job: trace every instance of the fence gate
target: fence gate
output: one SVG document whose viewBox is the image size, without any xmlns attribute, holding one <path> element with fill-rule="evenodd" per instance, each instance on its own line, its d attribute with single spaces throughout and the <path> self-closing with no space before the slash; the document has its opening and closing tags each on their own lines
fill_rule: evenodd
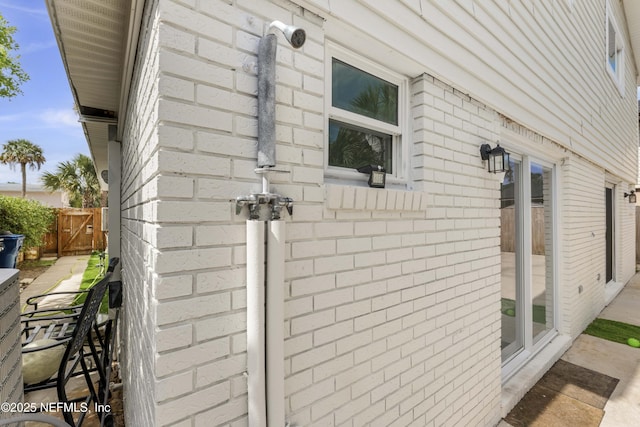
<svg viewBox="0 0 640 427">
<path fill-rule="evenodd" d="M 105 250 L 105 236 L 101 229 L 101 208 L 95 208 L 79 209 L 77 208 L 59 209 L 57 221 L 57 252 L 58 256 L 86 254 L 90 253 L 94 250 Z"/>
</svg>

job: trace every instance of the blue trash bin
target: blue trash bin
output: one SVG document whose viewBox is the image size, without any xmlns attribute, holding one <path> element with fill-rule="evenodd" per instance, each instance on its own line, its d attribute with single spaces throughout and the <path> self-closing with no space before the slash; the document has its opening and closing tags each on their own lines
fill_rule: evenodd
<svg viewBox="0 0 640 427">
<path fill-rule="evenodd" d="M 24 235 L 18 234 L 9 234 L 5 235 L 0 235 L 0 268 L 16 268 L 17 258 L 18 253 L 22 246 L 24 239 Z"/>
</svg>

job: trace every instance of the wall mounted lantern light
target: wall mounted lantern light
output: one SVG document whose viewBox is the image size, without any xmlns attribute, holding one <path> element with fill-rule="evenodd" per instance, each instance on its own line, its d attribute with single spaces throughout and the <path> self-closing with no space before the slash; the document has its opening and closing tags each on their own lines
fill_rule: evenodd
<svg viewBox="0 0 640 427">
<path fill-rule="evenodd" d="M 480 151 L 482 160 L 487 160 L 488 166 L 488 171 L 494 173 L 505 172 L 510 170 L 510 154 L 498 145 L 492 149 L 489 144 L 484 144 L 480 146 Z"/>
<path fill-rule="evenodd" d="M 386 172 L 385 168 L 379 165 L 366 165 L 358 168 L 357 167 L 357 171 L 362 173 L 369 174 L 368 185 L 375 188 L 384 188 L 386 181 Z"/>
<path fill-rule="evenodd" d="M 628 193 L 624 192 L 624 198 L 627 198 L 627 196 L 629 200 L 628 200 L 630 204 L 635 204 L 636 202 L 636 195 L 634 190 L 632 190 Z"/>
</svg>

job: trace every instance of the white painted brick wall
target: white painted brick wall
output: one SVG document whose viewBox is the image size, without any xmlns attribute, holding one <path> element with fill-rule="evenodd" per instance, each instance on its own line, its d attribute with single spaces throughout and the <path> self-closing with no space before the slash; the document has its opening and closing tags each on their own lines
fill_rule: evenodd
<svg viewBox="0 0 640 427">
<path fill-rule="evenodd" d="M 564 326 L 565 330 L 573 336 L 579 335 L 604 306 L 605 266 L 605 213 L 604 200 L 605 178 L 604 171 L 598 169 L 588 162 L 577 158 L 566 159 L 563 169 L 566 189 L 564 210 L 567 220 L 563 227 L 565 256 L 563 260 L 565 265 L 564 283 L 561 289 L 561 302 L 571 317 L 569 324 Z M 579 291 L 579 286 L 583 288 L 582 294 Z M 575 192 L 580 187 L 581 191 Z"/>
<path fill-rule="evenodd" d="M 255 173 L 257 44 L 270 20 L 293 22 L 305 28 L 309 40 L 301 50 L 293 51 L 279 35 L 276 121 L 278 167 L 290 172 L 273 176 L 272 190 L 295 199 L 294 216 L 287 219 L 285 278 L 285 399 L 287 419 L 295 425 L 357 426 L 362 425 L 494 425 L 500 414 L 500 259 L 499 177 L 487 173 L 477 151 L 482 142 L 499 140 L 502 122 L 497 112 L 430 75 L 410 76 L 411 130 L 402 140 L 409 145 L 412 190 L 366 188 L 324 183 L 324 145 L 325 43 L 324 20 L 286 0 L 187 1 L 157 0 L 147 5 L 123 146 L 122 222 L 125 289 L 125 386 L 128 425 L 247 426 L 245 244 L 244 220 L 247 213 L 235 216 L 234 197 L 260 191 L 260 179 Z M 600 305 L 602 293 L 594 278 L 602 266 L 602 242 L 593 243 L 589 232 L 601 235 L 603 171 L 569 153 L 561 172 L 567 189 L 562 224 L 565 237 L 560 304 L 570 315 L 560 331 L 575 336 Z M 619 220 L 625 230 L 631 227 L 631 214 L 621 212 Z M 619 275 L 630 275 L 632 261 L 625 259 Z M 587 204 L 594 216 L 586 221 L 581 215 Z M 630 239 L 623 238 L 619 250 L 628 251 Z M 576 287 L 590 281 L 579 298 Z"/>
<path fill-rule="evenodd" d="M 155 364 L 156 351 L 191 345 L 189 339 L 170 343 L 166 341 L 167 336 L 159 338 L 156 334 L 153 309 L 157 299 L 171 298 L 187 291 L 184 286 L 154 291 L 153 286 L 158 277 L 154 275 L 151 255 L 153 246 L 186 245 L 188 239 L 184 237 L 171 244 L 154 220 L 152 200 L 157 199 L 159 192 L 167 193 L 167 181 L 159 181 L 157 175 L 158 163 L 157 159 L 158 137 L 164 131 L 156 129 L 158 92 L 161 88 L 156 85 L 159 71 L 158 56 L 158 38 L 159 26 L 155 16 L 156 6 L 150 1 L 145 11 L 138 52 L 141 56 L 132 82 L 129 109 L 122 145 L 121 229 L 122 275 L 125 286 L 123 305 L 123 345 L 121 353 L 121 366 L 126 398 L 124 408 L 128 425 L 154 425 L 157 417 L 156 397 L 166 399 L 177 395 L 161 390 L 156 394 L 156 383 L 164 384 L 156 379 Z M 191 143 L 186 139 L 171 138 L 171 144 L 188 149 Z M 190 387 L 181 385 L 176 388 L 178 395 L 189 391 Z M 180 137 L 180 129 L 169 133 L 173 136 Z M 177 228 L 169 233 L 176 237 Z"/>
</svg>

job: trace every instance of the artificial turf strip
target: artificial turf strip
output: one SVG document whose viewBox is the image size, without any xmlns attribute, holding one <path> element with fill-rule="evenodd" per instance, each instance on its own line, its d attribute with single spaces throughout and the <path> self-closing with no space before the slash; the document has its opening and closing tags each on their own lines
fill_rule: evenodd
<svg viewBox="0 0 640 427">
<path fill-rule="evenodd" d="M 608 340 L 626 345 L 629 338 L 633 338 L 640 339 L 640 327 L 625 323 L 601 318 L 597 318 L 585 329 L 584 333 L 589 335 Z"/>
<path fill-rule="evenodd" d="M 82 281 L 79 288 L 81 290 L 85 290 L 89 288 L 99 281 L 103 276 L 99 273 L 104 273 L 106 270 L 108 261 L 105 257 L 105 265 L 103 266 L 99 265 L 101 261 L 98 253 L 93 253 L 88 260 L 87 267 L 84 271 Z M 106 293 L 100 308 L 100 312 L 106 312 L 108 309 L 108 293 Z M 74 305 L 82 304 L 86 298 L 87 294 L 83 293 L 77 296 L 74 301 Z"/>
</svg>

